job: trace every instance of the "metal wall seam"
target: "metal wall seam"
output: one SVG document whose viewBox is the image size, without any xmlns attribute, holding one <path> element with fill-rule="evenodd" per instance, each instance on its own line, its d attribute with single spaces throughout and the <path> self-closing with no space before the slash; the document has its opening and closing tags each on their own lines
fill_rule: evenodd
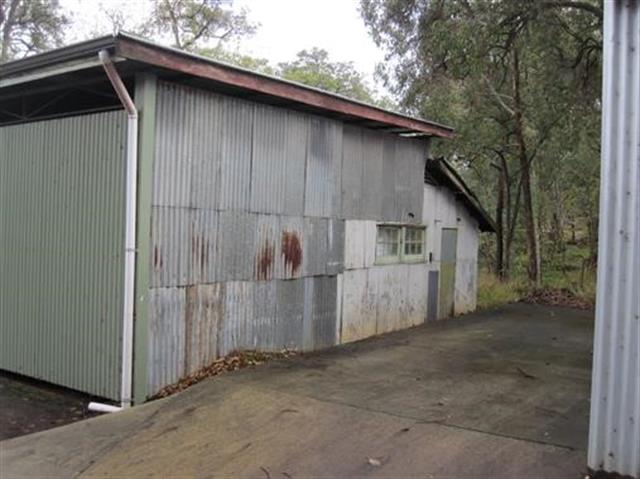
<svg viewBox="0 0 640 479">
<path fill-rule="evenodd" d="M 604 56 L 602 150 L 597 294 L 588 465 L 592 469 L 640 479 L 640 294 L 640 118 L 640 3 L 634 0 L 604 1 Z"/>
<path fill-rule="evenodd" d="M 106 398 L 119 399 L 121 286 L 123 249 L 124 116 L 121 110 L 111 112 L 4 127 L 0 128 L 1 164 L 0 191 L 3 207 L 0 211 L 0 275 L 2 284 L 0 303 L 3 330 L 0 339 L 0 367 Z"/>
</svg>

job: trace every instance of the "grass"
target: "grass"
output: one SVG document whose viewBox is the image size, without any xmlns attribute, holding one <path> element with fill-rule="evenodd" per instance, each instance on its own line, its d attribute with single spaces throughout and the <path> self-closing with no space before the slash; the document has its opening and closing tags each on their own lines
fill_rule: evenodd
<svg viewBox="0 0 640 479">
<path fill-rule="evenodd" d="M 509 303 L 518 301 L 522 296 L 524 292 L 523 285 L 516 280 L 502 281 L 495 275 L 483 269 L 479 274 L 477 304 L 477 309 L 481 310 L 486 309 L 494 309 Z"/>
<path fill-rule="evenodd" d="M 562 302 L 562 297 L 566 298 L 567 305 L 572 306 L 576 303 L 594 304 L 596 291 L 596 273 L 594 269 L 584 267 L 584 262 L 588 255 L 586 248 L 578 245 L 568 245 L 565 253 L 562 258 L 557 258 L 543 263 L 542 272 L 542 287 L 537 289 L 528 283 L 524 269 L 521 265 L 525 264 L 526 258 L 522 257 L 516 258 L 515 264 L 520 266 L 515 268 L 511 280 L 501 281 L 492 273 L 485 268 L 480 269 L 478 284 L 478 296 L 477 305 L 478 309 L 488 309 L 497 308 L 508 303 L 517 301 L 526 297 L 552 297 Z"/>
</svg>

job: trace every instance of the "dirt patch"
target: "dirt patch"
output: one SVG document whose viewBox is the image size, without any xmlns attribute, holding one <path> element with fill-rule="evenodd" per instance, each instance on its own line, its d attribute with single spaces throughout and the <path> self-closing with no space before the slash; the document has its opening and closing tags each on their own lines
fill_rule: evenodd
<svg viewBox="0 0 640 479">
<path fill-rule="evenodd" d="M 92 397 L 63 388 L 5 372 L 0 372 L 0 440 L 8 439 L 57 427 L 97 415 L 88 411 L 87 406 Z"/>
<path fill-rule="evenodd" d="M 279 352 L 264 352 L 252 351 L 234 352 L 226 356 L 215 361 L 210 365 L 185 378 L 174 384 L 165 387 L 150 399 L 156 399 L 163 398 L 181 391 L 207 378 L 248 367 L 254 367 L 275 359 L 280 359 L 289 358 L 299 354 L 298 352 L 290 350 L 283 350 Z"/>
<path fill-rule="evenodd" d="M 562 288 L 561 289 L 547 288 L 540 288 L 533 290 L 522 297 L 521 301 L 527 303 L 554 306 L 561 306 L 574 308 L 584 310 L 593 310 L 594 306 L 593 302 L 583 297 L 578 296 L 570 290 Z"/>
</svg>

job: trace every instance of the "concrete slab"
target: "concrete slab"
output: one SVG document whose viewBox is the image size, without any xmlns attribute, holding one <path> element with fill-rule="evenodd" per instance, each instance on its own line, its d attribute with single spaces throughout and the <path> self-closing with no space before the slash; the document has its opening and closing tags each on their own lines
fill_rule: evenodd
<svg viewBox="0 0 640 479">
<path fill-rule="evenodd" d="M 33 476 L 131 477 L 148 476 L 225 477 L 494 477 L 523 477 L 576 478 L 585 470 L 592 327 L 592 314 L 574 310 L 514 304 L 498 312 L 479 314 L 413 329 L 208 380 L 176 396 L 119 413 L 0 443 L 0 474 L 3 478 Z"/>
</svg>

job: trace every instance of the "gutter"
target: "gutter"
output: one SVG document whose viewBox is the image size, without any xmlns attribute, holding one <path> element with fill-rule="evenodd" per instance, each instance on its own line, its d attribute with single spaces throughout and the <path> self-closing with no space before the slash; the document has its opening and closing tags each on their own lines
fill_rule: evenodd
<svg viewBox="0 0 640 479">
<path fill-rule="evenodd" d="M 135 274 L 135 262 L 136 252 L 135 248 L 137 205 L 136 201 L 137 191 L 137 169 L 138 113 L 134 103 L 115 67 L 107 50 L 103 49 L 99 53 L 99 59 L 110 81 L 128 116 L 127 127 L 126 173 L 125 182 L 125 248 L 124 287 L 122 321 L 121 391 L 120 406 L 116 406 L 92 402 L 88 405 L 90 410 L 102 412 L 117 412 L 130 407 L 132 402 L 133 348 L 134 298 Z"/>
</svg>

